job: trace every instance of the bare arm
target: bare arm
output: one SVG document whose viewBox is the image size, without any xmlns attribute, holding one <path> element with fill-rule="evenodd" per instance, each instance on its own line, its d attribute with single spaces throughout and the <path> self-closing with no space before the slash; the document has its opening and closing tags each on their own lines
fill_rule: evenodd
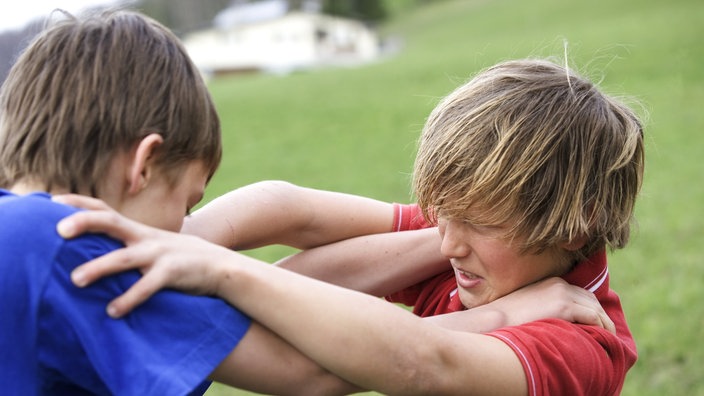
<svg viewBox="0 0 704 396">
<path fill-rule="evenodd" d="M 392 204 L 354 195 L 307 188 L 280 181 L 264 181 L 239 188 L 213 200 L 185 219 L 182 232 L 199 236 L 216 244 L 238 250 L 247 249 L 273 244 L 281 244 L 303 249 L 321 245 L 361 235 L 391 231 L 393 213 Z"/>
<path fill-rule="evenodd" d="M 580 287 L 568 284 L 563 278 L 551 277 L 526 286 L 487 304 L 463 311 L 424 318 L 425 320 L 440 326 L 450 329 L 475 332 L 487 332 L 508 326 L 513 326 L 537 320 L 548 318 L 555 318 L 578 323 L 597 326 L 604 328 L 615 334 L 616 330 L 613 322 L 606 313 L 594 294 Z"/>
<path fill-rule="evenodd" d="M 341 286 L 377 296 L 384 296 L 415 284 L 449 268 L 449 262 L 440 253 L 440 239 L 436 227 L 422 230 L 367 235 L 349 239 L 304 251 L 280 260 L 277 265 L 301 274 Z"/>
<path fill-rule="evenodd" d="M 223 256 L 211 261 L 219 280 L 215 294 L 237 306 L 263 323 L 328 370 L 360 386 L 389 394 L 526 394 L 525 376 L 519 360 L 508 346 L 494 338 L 478 334 L 445 329 L 426 322 L 405 310 L 371 296 L 316 281 L 242 257 Z M 308 324 L 305 328 L 295 325 L 296 320 Z M 264 298 L 269 298 L 272 304 L 261 304 Z"/>
<path fill-rule="evenodd" d="M 238 345 L 219 365 L 210 376 L 210 379 L 223 384 L 264 394 L 283 395 L 324 395 L 347 394 L 363 390 L 328 372 L 271 331 L 254 322 Z"/>
<path fill-rule="evenodd" d="M 440 239 L 436 228 L 362 236 L 301 252 L 280 261 L 278 265 L 301 274 L 341 286 L 376 296 L 384 296 L 413 285 L 449 268 L 450 264 L 440 253 Z M 465 311 L 431 317 L 425 320 L 450 329 L 475 332 L 486 332 L 502 327 L 520 324 L 544 318 L 559 318 L 567 321 L 603 327 L 615 333 L 614 325 L 593 294 L 577 286 L 571 285 L 562 279 L 554 277 L 526 286 L 488 304 Z"/>
</svg>

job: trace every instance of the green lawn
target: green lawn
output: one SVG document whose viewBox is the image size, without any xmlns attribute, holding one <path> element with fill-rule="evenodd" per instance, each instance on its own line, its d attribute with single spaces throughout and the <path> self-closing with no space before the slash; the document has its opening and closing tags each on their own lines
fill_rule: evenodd
<svg viewBox="0 0 704 396">
<path fill-rule="evenodd" d="M 571 65 L 599 82 L 607 92 L 632 96 L 643 104 L 640 113 L 647 116 L 647 165 L 645 182 L 637 209 L 638 224 L 629 247 L 610 256 L 612 285 L 621 295 L 641 356 L 627 378 L 623 395 L 704 395 L 704 307 L 704 266 L 702 262 L 704 223 L 701 206 L 704 201 L 704 113 L 704 2 L 696 0 L 637 0 L 574 2 L 551 0 L 435 1 L 424 8 L 400 10 L 380 31 L 403 42 L 403 50 L 391 58 L 361 68 L 325 70 L 282 77 L 254 76 L 215 80 L 210 83 L 222 119 L 225 144 L 224 162 L 208 189 L 206 200 L 241 185 L 264 179 L 282 179 L 308 186 L 355 193 L 393 201 L 410 201 L 409 177 L 415 150 L 415 142 L 424 121 L 437 100 L 481 68 L 506 59 L 533 56 L 563 56 L 563 42 L 567 41 L 567 57 Z M 251 253 L 269 261 L 285 253 L 286 249 L 267 249 Z M 235 395 L 248 394 L 214 385 L 208 395 Z"/>
</svg>

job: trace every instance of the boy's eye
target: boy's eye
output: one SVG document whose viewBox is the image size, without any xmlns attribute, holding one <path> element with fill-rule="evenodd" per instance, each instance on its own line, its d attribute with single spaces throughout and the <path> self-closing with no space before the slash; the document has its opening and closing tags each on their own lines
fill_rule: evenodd
<svg viewBox="0 0 704 396">
<path fill-rule="evenodd" d="M 465 226 L 472 229 L 476 232 L 487 235 L 492 235 L 500 233 L 505 228 L 500 225 L 478 224 L 470 220 L 465 219 L 462 222 Z"/>
</svg>

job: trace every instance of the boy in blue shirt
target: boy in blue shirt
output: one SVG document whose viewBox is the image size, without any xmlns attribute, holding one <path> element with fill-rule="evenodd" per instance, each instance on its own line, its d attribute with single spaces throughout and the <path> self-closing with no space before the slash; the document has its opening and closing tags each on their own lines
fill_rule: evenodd
<svg viewBox="0 0 704 396">
<path fill-rule="evenodd" d="M 219 299 L 189 296 L 167 289 L 124 320 L 113 320 L 105 313 L 104 304 L 128 289 L 140 277 L 136 270 L 112 277 L 84 290 L 74 287 L 69 276 L 75 266 L 123 246 L 104 235 L 90 234 L 67 242 L 54 231 L 59 220 L 77 210 L 51 201 L 51 194 L 73 192 L 101 198 L 127 217 L 167 230 L 180 230 L 184 215 L 199 201 L 222 156 L 219 120 L 204 83 L 176 37 L 159 23 L 137 13 L 122 11 L 78 18 L 66 14 L 36 38 L 16 62 L 0 93 L 0 196 L 0 305 L 4 319 L 0 325 L 0 380 L 4 393 L 16 395 L 51 394 L 102 394 L 179 395 L 205 392 L 210 379 L 264 393 L 345 393 L 356 388 L 327 372 L 275 335 Z"/>
</svg>

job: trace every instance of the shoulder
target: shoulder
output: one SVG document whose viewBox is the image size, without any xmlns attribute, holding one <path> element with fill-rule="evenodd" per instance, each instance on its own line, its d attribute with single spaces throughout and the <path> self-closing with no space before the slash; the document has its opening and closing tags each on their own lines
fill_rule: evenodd
<svg viewBox="0 0 704 396">
<path fill-rule="evenodd" d="M 51 223 L 55 223 L 60 219 L 78 210 L 52 201 L 49 194 L 43 193 L 36 193 L 20 196 L 14 195 L 3 191 L 0 195 L 0 217 L 3 221 L 3 225 L 2 229 L 19 231 L 37 228 Z M 10 228 L 6 227 L 11 224 Z"/>
<path fill-rule="evenodd" d="M 554 319 L 546 319 L 518 326 L 501 329 L 487 334 L 499 339 L 508 345 L 520 359 L 527 377 L 531 395 L 550 394 L 572 394 L 579 395 L 602 394 L 617 394 L 623 385 L 627 371 L 635 363 L 636 355 L 626 340 L 601 328 L 576 324 Z"/>
<path fill-rule="evenodd" d="M 4 191 L 0 191 L 0 242 L 3 249 L 13 246 L 22 247 L 26 245 L 32 245 L 35 249 L 42 248 L 47 248 L 47 244 L 62 244 L 67 241 L 60 237 L 56 231 L 56 224 L 62 219 L 78 211 L 79 209 L 52 201 L 50 195 L 46 193 L 36 193 L 19 196 L 8 193 Z M 86 234 L 85 238 L 75 238 L 80 244 L 87 240 L 98 239 L 110 239 L 103 236 L 98 236 L 94 234 Z M 45 253 L 42 258 L 48 258 Z M 17 243 L 21 240 L 25 243 Z"/>
<path fill-rule="evenodd" d="M 414 307 L 413 313 L 421 317 L 432 316 L 456 311 L 461 309 L 461 303 L 457 304 L 453 304 L 453 297 L 457 288 L 453 271 L 446 271 L 407 288 L 384 297 L 387 301 L 401 303 L 405 305 Z"/>
<path fill-rule="evenodd" d="M 77 209 L 53 202 L 48 194 L 38 193 L 19 196 L 2 191 L 0 195 L 0 255 L 12 258 L 3 262 L 2 278 L 9 280 L 23 279 L 31 283 L 32 289 L 36 289 L 54 268 L 58 264 L 73 267 L 119 246 L 117 242 L 106 237 L 97 235 L 87 235 L 68 241 L 59 236 L 56 230 L 56 224 L 63 218 L 77 211 Z M 27 276 L 19 276 L 22 272 Z"/>
</svg>

